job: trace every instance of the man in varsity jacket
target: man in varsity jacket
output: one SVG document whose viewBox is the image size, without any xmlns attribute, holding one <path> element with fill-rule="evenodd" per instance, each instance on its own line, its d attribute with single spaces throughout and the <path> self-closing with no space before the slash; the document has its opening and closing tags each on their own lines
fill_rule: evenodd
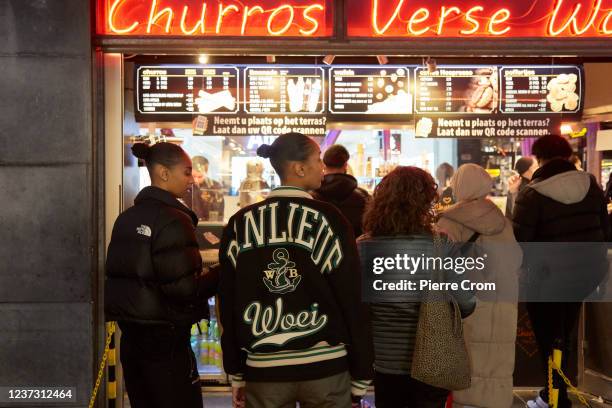
<svg viewBox="0 0 612 408">
<path fill-rule="evenodd" d="M 305 190 L 320 182 L 320 162 L 318 145 L 302 134 L 288 134 L 280 137 L 272 146 L 265 145 L 257 151 L 262 157 L 270 157 L 284 185 L 272 191 L 265 201 L 244 208 L 230 218 L 221 242 L 220 255 L 222 266 L 220 289 L 223 358 L 225 371 L 232 376 L 235 406 L 243 406 L 246 391 L 246 405 L 253 408 L 294 406 L 297 400 L 304 406 L 348 407 L 363 395 L 373 375 L 373 351 L 369 313 L 360 298 L 360 266 L 352 227 L 336 208 L 329 204 L 314 200 Z M 303 177 L 298 182 L 287 183 L 294 174 Z"/>
</svg>

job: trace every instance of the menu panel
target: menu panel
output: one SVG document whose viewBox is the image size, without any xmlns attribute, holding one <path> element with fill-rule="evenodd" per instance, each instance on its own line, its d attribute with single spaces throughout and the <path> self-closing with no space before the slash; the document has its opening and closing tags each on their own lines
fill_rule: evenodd
<svg viewBox="0 0 612 408">
<path fill-rule="evenodd" d="M 329 112 L 333 114 L 362 114 L 371 115 L 378 114 L 387 115 L 412 114 L 413 99 L 410 90 L 410 75 L 409 68 L 405 66 L 386 66 L 334 67 L 330 68 L 330 82 L 329 86 L 330 102 Z"/>
<path fill-rule="evenodd" d="M 562 118 L 553 116 L 546 117 L 542 116 L 535 117 L 531 116 L 489 115 L 460 116 L 448 117 L 437 115 L 416 115 L 415 136 L 426 138 L 446 138 L 451 137 L 468 138 L 513 137 L 523 138 L 528 137 L 534 138 L 558 132 Z"/>
<path fill-rule="evenodd" d="M 139 114 L 164 114 L 168 115 L 206 113 L 228 114 L 235 113 L 239 110 L 239 73 L 237 67 L 208 65 L 204 67 L 196 66 L 142 66 L 137 69 L 137 106 Z"/>
<path fill-rule="evenodd" d="M 426 114 L 490 114 L 498 112 L 499 90 L 498 71 L 496 66 L 444 66 L 431 71 L 423 67 L 417 67 L 415 71 L 415 112 Z"/>
<path fill-rule="evenodd" d="M 245 67 L 245 112 L 252 114 L 322 114 L 325 109 L 325 99 L 324 72 L 321 67 L 287 67 L 272 66 L 268 67 Z"/>
<path fill-rule="evenodd" d="M 574 113 L 580 110 L 582 98 L 581 71 L 578 66 L 539 66 L 513 66 L 500 68 L 501 80 L 501 111 L 508 114 L 527 113 Z"/>
</svg>

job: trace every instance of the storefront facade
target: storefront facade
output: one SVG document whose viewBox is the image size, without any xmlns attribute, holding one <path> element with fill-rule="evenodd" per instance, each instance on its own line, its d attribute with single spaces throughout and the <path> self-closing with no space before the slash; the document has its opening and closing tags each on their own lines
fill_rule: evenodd
<svg viewBox="0 0 612 408">
<path fill-rule="evenodd" d="M 334 56 L 343 64 L 388 65 L 422 66 L 427 56 L 442 64 L 586 65 L 586 110 L 591 89 L 588 64 L 599 64 L 608 61 L 612 47 L 612 14 L 610 2 L 545 1 L 536 3 L 508 0 L 493 6 L 467 1 L 420 1 L 334 0 L 281 2 L 268 0 L 233 2 L 178 0 L 118 0 L 41 2 L 32 0 L 9 2 L 4 26 L 8 28 L 4 84 L 15 103 L 2 106 L 6 134 L 21 135 L 18 144 L 8 137 L 0 154 L 7 194 L 6 224 L 13 233 L 2 239 L 6 254 L 1 307 L 8 318 L 9 335 L 0 348 L 4 363 L 0 376 L 2 383 L 21 385 L 33 382 L 26 373 L 39 372 L 41 384 L 50 381 L 78 386 L 77 406 L 85 406 L 103 349 L 104 332 L 103 303 L 103 270 L 105 249 L 115 216 L 128 205 L 140 182 L 125 182 L 140 178 L 136 163 L 124 154 L 126 139 L 151 134 L 151 129 L 143 130 L 135 118 L 133 66 L 158 61 L 197 64 L 197 56 L 204 53 L 223 64 L 266 64 L 266 56 L 275 56 L 277 64 L 321 65 L 324 56 Z M 612 109 L 600 111 L 601 106 L 612 105 L 612 99 L 592 105 L 595 121 L 607 120 Z M 45 360 L 37 358 L 39 339 L 46 343 Z M 460 159 L 457 145 L 447 155 Z M 21 364 L 26 361 L 27 371 L 13 370 Z M 380 121 L 372 129 L 394 129 L 402 126 L 380 128 Z M 17 353 L 16 343 L 27 345 Z M 152 126 L 152 133 L 164 126 Z M 190 133 L 191 125 L 182 127 Z"/>
</svg>

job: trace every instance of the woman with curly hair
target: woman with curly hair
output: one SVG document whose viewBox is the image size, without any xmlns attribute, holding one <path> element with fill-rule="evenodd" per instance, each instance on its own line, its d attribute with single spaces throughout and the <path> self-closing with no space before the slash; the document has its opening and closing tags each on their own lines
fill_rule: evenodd
<svg viewBox="0 0 612 408">
<path fill-rule="evenodd" d="M 435 256 L 433 240 L 434 230 L 434 218 L 433 205 L 438 197 L 437 186 L 430 174 L 418 167 L 397 167 L 385 177 L 377 187 L 364 215 L 364 235 L 359 239 L 358 246 L 364 271 L 371 269 L 375 258 L 394 258 L 398 255 L 417 258 Z M 411 366 L 420 306 L 421 292 L 416 290 L 409 293 L 408 299 L 405 292 L 397 296 L 390 292 L 385 293 L 385 303 L 371 303 L 371 311 L 375 356 L 375 401 L 377 408 L 428 407 L 442 407 L 450 391 L 419 382 L 411 377 Z M 465 318 L 475 307 L 475 299 L 469 294 L 453 293 Z M 421 269 L 409 272 L 416 281 L 429 278 L 428 271 Z M 447 247 L 446 240 L 442 237 L 443 247 Z M 384 273 L 394 274 L 392 270 Z"/>
</svg>

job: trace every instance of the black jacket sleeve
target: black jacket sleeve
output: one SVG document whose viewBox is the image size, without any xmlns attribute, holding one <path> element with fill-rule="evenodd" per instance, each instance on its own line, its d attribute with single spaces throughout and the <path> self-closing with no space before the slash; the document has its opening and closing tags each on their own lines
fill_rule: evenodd
<svg viewBox="0 0 612 408">
<path fill-rule="evenodd" d="M 188 226 L 177 220 L 173 221 L 162 227 L 156 235 L 152 245 L 152 254 L 153 266 L 160 289 L 168 299 L 180 303 L 193 303 L 197 302 L 198 286 L 197 281 L 202 269 L 201 258 L 193 230 Z"/>
<path fill-rule="evenodd" d="M 369 380 L 373 378 L 373 368 L 374 356 L 371 323 L 368 305 L 361 302 L 361 267 L 355 239 L 351 226 L 341 217 L 336 217 L 338 221 L 337 233 L 341 240 L 343 255 L 341 262 L 328 276 L 328 280 L 342 314 L 349 333 L 350 339 L 347 345 L 349 368 L 352 380 Z"/>
<path fill-rule="evenodd" d="M 612 233 L 610 223 L 610 217 L 607 210 L 607 200 L 605 194 L 601 189 L 598 184 L 593 175 L 591 175 L 592 180 L 591 183 L 596 186 L 598 198 L 600 197 L 601 205 L 600 213 L 601 223 L 602 228 L 605 241 L 610 241 L 612 237 L 611 234 Z"/>
<path fill-rule="evenodd" d="M 198 283 L 198 297 L 202 299 L 208 299 L 218 294 L 219 288 L 219 281 L 220 277 L 221 265 L 218 263 L 211 266 L 205 270 L 203 274 L 199 276 Z"/>
<path fill-rule="evenodd" d="M 235 238 L 235 233 L 234 229 L 235 221 L 233 216 L 227 225 L 224 229 L 223 236 L 220 245 L 220 251 L 219 255 L 221 265 L 219 283 L 220 319 L 223 330 L 221 338 L 221 342 L 223 353 L 223 359 L 224 369 L 228 374 L 241 376 L 244 372 L 246 361 L 246 355 L 240 348 L 238 342 L 235 325 L 239 317 L 235 316 L 234 309 L 235 302 L 236 274 L 235 268 L 227 253 L 231 243 Z"/>
<path fill-rule="evenodd" d="M 512 219 L 514 232 L 517 242 L 533 242 L 536 236 L 538 221 L 538 214 L 539 208 L 535 191 L 528 187 L 522 190 L 518 195 L 514 203 L 514 210 Z"/>
</svg>

